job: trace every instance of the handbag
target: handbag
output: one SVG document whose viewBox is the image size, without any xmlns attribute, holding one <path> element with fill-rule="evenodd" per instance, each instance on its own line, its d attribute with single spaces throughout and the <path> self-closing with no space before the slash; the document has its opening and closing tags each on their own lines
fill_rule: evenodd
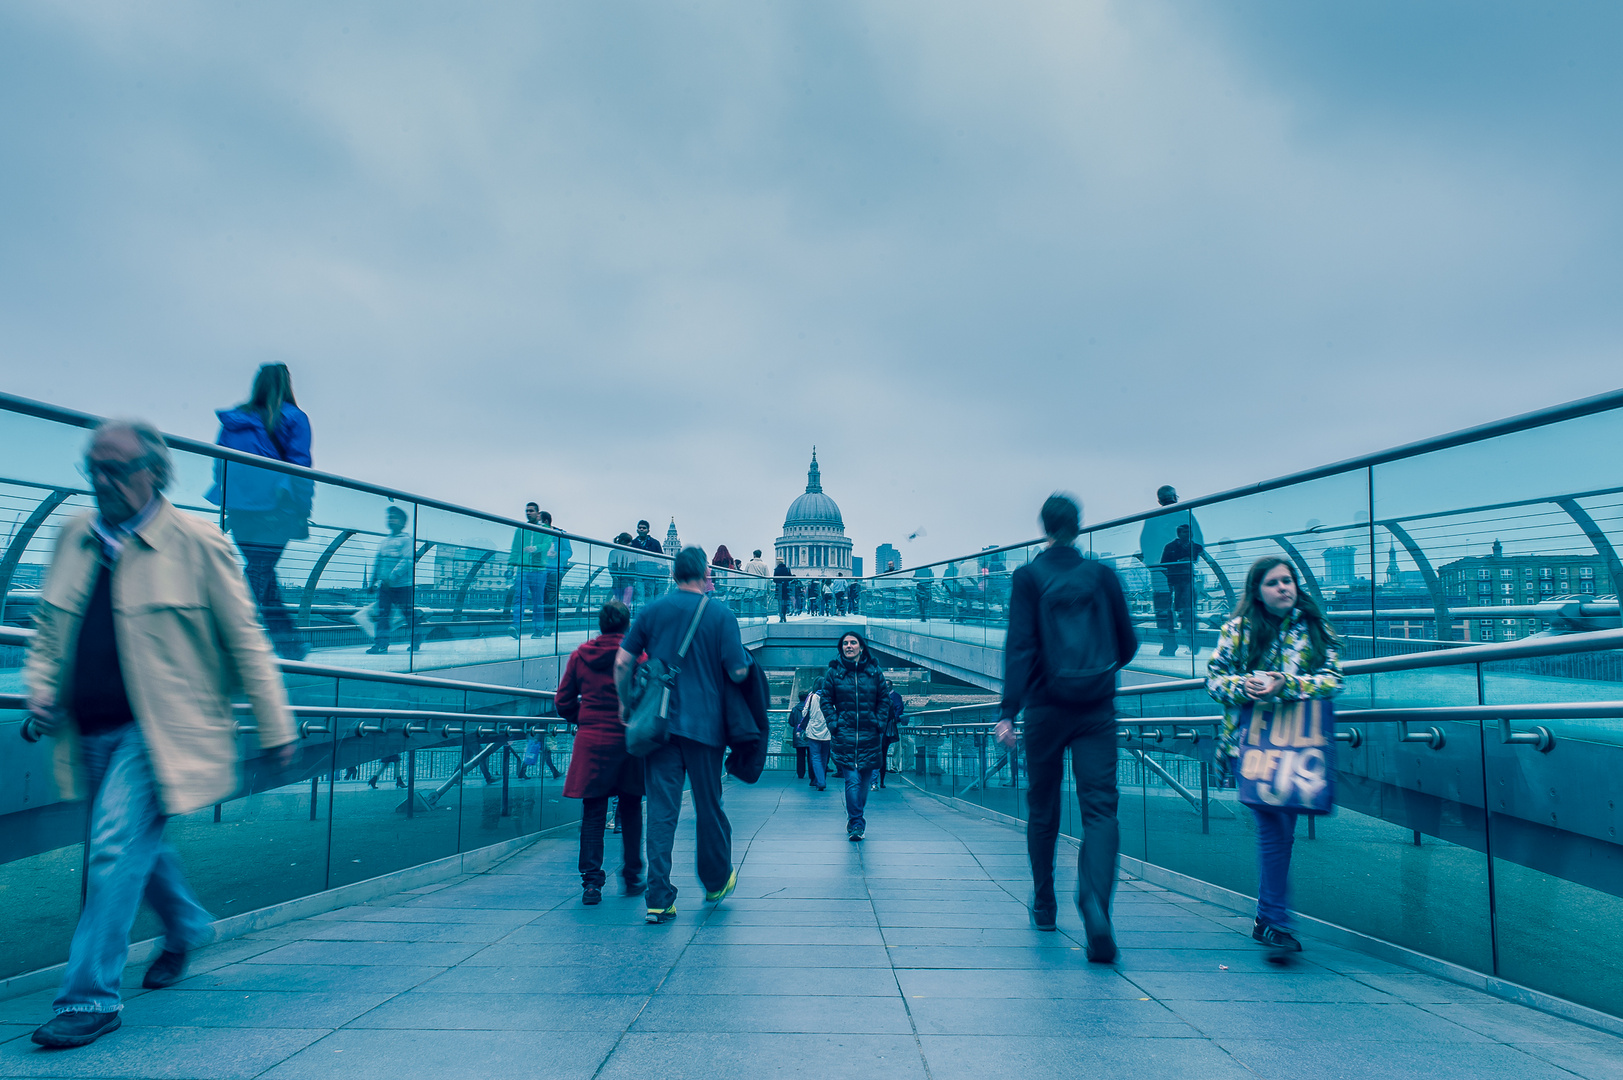
<svg viewBox="0 0 1623 1080">
<path fill-rule="evenodd" d="M 1239 802 L 1252 807 L 1287 810 L 1308 814 L 1327 814 L 1334 808 L 1336 750 L 1334 705 L 1328 697 L 1293 701 L 1249 703 L 1240 708 L 1235 730 L 1240 753 L 1237 764 Z"/>
<path fill-rule="evenodd" d="M 626 732 L 627 751 L 633 756 L 641 758 L 647 756 L 668 740 L 670 698 L 683 662 L 699 626 L 709 597 L 701 594 L 700 601 L 680 645 L 675 661 L 669 664 L 652 657 L 638 665 L 633 674 Z"/>
<path fill-rule="evenodd" d="M 527 768 L 538 766 L 543 746 L 542 740 L 532 735 L 526 742 L 522 759 L 523 766 Z"/>
</svg>

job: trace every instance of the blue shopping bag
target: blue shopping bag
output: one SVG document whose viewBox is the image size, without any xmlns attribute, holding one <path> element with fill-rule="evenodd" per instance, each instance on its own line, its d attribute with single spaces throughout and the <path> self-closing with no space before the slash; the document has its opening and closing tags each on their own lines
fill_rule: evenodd
<svg viewBox="0 0 1623 1080">
<path fill-rule="evenodd" d="M 1333 809 L 1335 798 L 1335 711 L 1331 699 L 1312 699 L 1297 701 L 1252 703 L 1241 708 L 1235 734 L 1239 745 L 1238 774 L 1238 799 L 1253 807 L 1294 810 L 1306 814 L 1327 814 Z"/>
</svg>

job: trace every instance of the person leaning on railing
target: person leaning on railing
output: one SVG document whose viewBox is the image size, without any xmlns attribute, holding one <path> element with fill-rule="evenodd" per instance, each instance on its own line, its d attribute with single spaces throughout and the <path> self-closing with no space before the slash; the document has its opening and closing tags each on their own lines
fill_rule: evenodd
<svg viewBox="0 0 1623 1080">
<path fill-rule="evenodd" d="M 1245 588 L 1234 614 L 1223 626 L 1208 665 L 1207 688 L 1212 697 L 1226 706 L 1217 749 L 1220 760 L 1231 763 L 1238 755 L 1236 723 L 1239 707 L 1257 701 L 1286 701 L 1334 697 L 1342 687 L 1338 639 L 1312 596 L 1298 590 L 1295 572 L 1288 560 L 1272 556 L 1255 562 L 1247 574 Z M 1289 866 L 1298 812 L 1294 810 L 1252 807 L 1257 827 L 1259 883 L 1254 939 L 1276 951 L 1299 952 L 1302 946 L 1291 933 L 1292 921 L 1288 903 Z"/>
</svg>

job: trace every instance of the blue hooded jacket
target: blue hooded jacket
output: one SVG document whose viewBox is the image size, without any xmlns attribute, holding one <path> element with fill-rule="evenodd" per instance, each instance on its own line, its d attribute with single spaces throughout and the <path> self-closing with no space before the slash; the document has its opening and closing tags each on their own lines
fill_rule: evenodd
<svg viewBox="0 0 1623 1080">
<path fill-rule="evenodd" d="M 237 511 L 271 511 L 279 509 L 308 516 L 313 497 L 313 481 L 279 472 L 231 464 L 227 483 L 227 462 L 216 460 L 214 471 L 215 483 L 204 497 L 210 502 Z M 222 427 L 216 441 L 219 446 L 307 467 L 311 465 L 311 430 L 308 418 L 296 405 L 286 404 L 282 409 L 277 428 L 277 436 L 282 448 L 280 453 L 258 414 L 239 408 L 216 411 Z"/>
</svg>

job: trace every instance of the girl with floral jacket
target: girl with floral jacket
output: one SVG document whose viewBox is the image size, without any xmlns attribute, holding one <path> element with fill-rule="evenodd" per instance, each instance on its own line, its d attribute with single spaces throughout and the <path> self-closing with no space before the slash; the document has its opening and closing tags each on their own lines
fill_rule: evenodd
<svg viewBox="0 0 1623 1080">
<path fill-rule="evenodd" d="M 1340 692 L 1342 681 L 1338 640 L 1312 596 L 1299 591 L 1294 569 L 1285 558 L 1262 558 L 1247 573 L 1245 592 L 1233 616 L 1222 627 L 1217 646 L 1208 663 L 1207 688 L 1212 697 L 1226 706 L 1218 744 L 1218 754 L 1231 760 L 1239 755 L 1234 733 L 1240 706 L 1263 701 L 1289 701 L 1332 697 Z M 1252 937 L 1280 956 L 1302 950 L 1292 933 L 1288 899 L 1289 863 L 1298 814 L 1296 810 L 1252 807 L 1257 827 L 1259 876 L 1257 916 Z"/>
</svg>

